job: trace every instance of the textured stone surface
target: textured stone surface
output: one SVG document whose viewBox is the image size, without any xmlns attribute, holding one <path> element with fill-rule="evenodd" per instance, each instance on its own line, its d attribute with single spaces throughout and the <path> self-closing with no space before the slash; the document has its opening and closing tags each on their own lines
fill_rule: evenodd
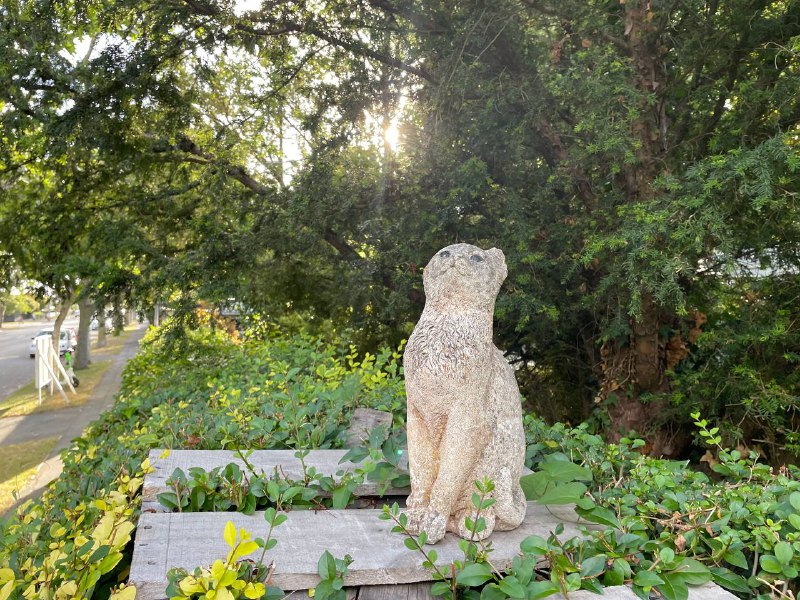
<svg viewBox="0 0 800 600">
<path fill-rule="evenodd" d="M 383 426 L 386 433 L 385 438 L 391 429 L 393 418 L 391 413 L 368 408 L 357 408 L 353 413 L 347 433 L 347 447 L 351 448 L 363 445 L 367 443 L 369 439 L 371 431 L 376 427 Z"/>
<path fill-rule="evenodd" d="M 425 530 L 430 544 L 441 540 L 447 530 L 464 537 L 471 537 L 463 521 L 472 511 L 473 482 L 487 477 L 495 483 L 494 505 L 485 511 L 486 527 L 481 537 L 487 536 L 494 530 L 509 530 L 518 526 L 524 519 L 526 504 L 519 480 L 524 464 L 525 442 L 522 421 L 520 396 L 512 368 L 492 341 L 494 302 L 507 273 L 503 252 L 498 249 L 484 250 L 468 244 L 457 244 L 441 249 L 424 269 L 425 308 L 406 346 L 404 362 L 408 408 L 408 442 L 412 493 L 407 500 L 410 527 L 417 532 Z"/>
<path fill-rule="evenodd" d="M 705 584 L 700 586 L 690 586 L 688 598 L 690 600 L 737 600 L 737 596 L 730 592 L 711 582 Z"/>
<path fill-rule="evenodd" d="M 392 522 L 378 519 L 381 510 L 365 510 L 293 511 L 288 513 L 288 520 L 273 531 L 278 545 L 266 555 L 265 562 L 275 561 L 273 582 L 284 590 L 308 589 L 318 584 L 317 563 L 324 551 L 328 550 L 338 559 L 349 553 L 354 560 L 345 579 L 345 586 L 410 583 L 431 580 L 430 572 L 421 566 L 421 555 L 405 547 L 403 535 L 391 533 Z M 174 567 L 192 568 L 211 565 L 214 560 L 225 557 L 229 549 L 221 535 L 228 520 L 260 537 L 265 535 L 267 526 L 260 511 L 250 516 L 239 513 L 143 513 L 140 517 L 129 579 L 140 590 L 136 600 L 153 600 L 164 597 L 167 570 Z M 540 506 L 530 502 L 524 522 L 514 531 L 496 532 L 492 537 L 491 561 L 499 569 L 507 569 L 519 551 L 520 541 L 533 534 L 547 537 L 561 521 L 566 528 L 559 537 L 564 539 L 580 534 L 577 525 L 579 520 L 571 506 Z M 453 560 L 464 558 L 456 536 L 448 534 L 437 547 L 438 564 L 448 567 Z"/>
</svg>

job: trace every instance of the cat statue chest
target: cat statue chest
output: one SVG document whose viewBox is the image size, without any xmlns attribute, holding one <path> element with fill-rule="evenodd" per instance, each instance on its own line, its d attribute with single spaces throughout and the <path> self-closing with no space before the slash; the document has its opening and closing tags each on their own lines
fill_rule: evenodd
<svg viewBox="0 0 800 600">
<path fill-rule="evenodd" d="M 404 370 L 406 374 L 406 386 L 417 392 L 436 389 L 437 393 L 428 396 L 428 400 L 417 407 L 421 413 L 432 418 L 447 413 L 456 401 L 464 385 L 480 385 L 478 373 L 487 373 L 491 356 L 491 345 L 486 342 L 491 340 L 492 322 L 484 313 L 469 311 L 440 311 L 427 306 L 408 341 L 404 355 Z"/>
</svg>

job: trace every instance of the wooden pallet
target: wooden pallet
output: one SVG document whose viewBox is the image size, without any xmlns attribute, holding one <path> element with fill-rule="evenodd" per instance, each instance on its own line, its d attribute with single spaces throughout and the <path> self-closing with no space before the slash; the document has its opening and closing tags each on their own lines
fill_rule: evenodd
<svg viewBox="0 0 800 600">
<path fill-rule="evenodd" d="M 353 559 L 344 583 L 349 586 L 411 583 L 430 580 L 430 572 L 421 566 L 422 555 L 405 548 L 403 535 L 391 533 L 392 523 L 378 518 L 382 511 L 377 509 L 320 511 L 300 510 L 289 512 L 287 521 L 274 530 L 273 535 L 279 544 L 265 556 L 265 562 L 274 562 L 273 583 L 284 590 L 310 589 L 318 583 L 317 562 L 326 549 L 339 559 L 348 553 Z M 167 570 L 178 566 L 190 570 L 199 565 L 210 565 L 214 560 L 224 557 L 229 549 L 223 538 L 223 530 L 228 520 L 252 533 L 254 537 L 265 537 L 267 528 L 262 511 L 253 514 L 207 512 L 203 513 L 145 513 L 140 518 L 130 577 L 144 595 L 136 597 L 152 600 L 163 597 Z M 566 522 L 562 537 L 567 538 L 580 534 L 576 524 L 577 518 L 571 508 L 561 507 L 557 517 L 552 508 L 529 502 L 526 519 L 517 530 L 493 533 L 491 560 L 496 569 L 507 569 L 519 551 L 521 541 L 530 535 L 549 536 L 558 523 Z M 447 568 L 455 559 L 464 559 L 457 536 L 449 534 L 435 547 L 439 557 L 437 563 Z"/>
<path fill-rule="evenodd" d="M 345 579 L 348 600 L 431 600 L 429 572 L 421 567 L 422 556 L 404 547 L 402 536 L 390 532 L 392 523 L 378 519 L 381 510 L 348 509 L 339 511 L 291 511 L 286 522 L 273 531 L 278 543 L 265 559 L 276 564 L 272 582 L 286 590 L 296 590 L 290 598 L 308 598 L 307 589 L 317 585 L 317 561 L 327 549 L 338 559 L 349 553 L 354 560 Z M 143 509 L 136 535 L 129 581 L 137 586 L 137 600 L 163 600 L 166 596 L 166 574 L 169 568 L 206 566 L 227 554 L 228 548 L 223 539 L 223 529 L 228 520 L 258 536 L 265 535 L 266 525 L 261 512 L 249 516 L 238 513 L 169 513 L 157 503 L 157 495 L 168 490 L 166 481 L 175 468 L 199 467 L 208 470 L 233 462 L 245 467 L 235 452 L 222 451 L 152 450 L 149 457 L 155 470 L 146 476 L 143 488 Z M 579 520 L 570 506 L 545 506 L 529 503 L 524 525 L 511 532 L 495 532 L 492 536 L 491 562 L 499 569 L 507 568 L 518 552 L 520 542 L 531 533 L 547 537 L 559 523 L 565 523 L 563 538 L 579 534 Z M 288 478 L 302 480 L 302 468 L 293 451 L 256 451 L 247 460 L 258 469 L 270 474 L 276 468 Z M 341 461 L 344 450 L 314 450 L 305 459 L 305 464 L 328 476 L 353 471 L 358 465 Z M 462 556 L 456 537 L 449 533 L 435 548 L 444 567 Z M 715 585 L 690 588 L 689 600 L 735 600 L 734 596 Z M 381 502 L 374 483 L 368 481 L 354 492 L 367 504 Z M 605 588 L 604 596 L 613 600 L 638 600 L 628 587 Z M 595 596 L 581 590 L 570 594 L 570 600 L 594 600 Z M 409 489 L 388 489 L 390 495 L 404 499 Z"/>
<path fill-rule="evenodd" d="M 150 451 L 149 458 L 154 471 L 145 478 L 142 493 L 142 512 L 164 512 L 168 511 L 156 500 L 159 494 L 169 491 L 167 481 L 176 468 L 182 469 L 188 475 L 189 468 L 198 467 L 207 471 L 233 463 L 246 471 L 245 465 L 236 452 L 221 450 L 214 451 L 202 450 L 173 450 L 167 451 L 156 449 Z M 253 452 L 246 460 L 259 472 L 263 472 L 270 476 L 276 470 L 288 479 L 300 481 L 304 478 L 301 461 L 295 457 L 295 450 L 260 450 Z M 358 468 L 363 467 L 363 463 L 341 462 L 347 450 L 313 450 L 303 459 L 307 468 L 313 467 L 317 472 L 339 479 L 345 472 L 353 473 Z M 370 481 L 366 481 L 354 490 L 354 496 L 364 498 L 378 498 L 379 484 Z M 410 492 L 409 487 L 397 488 L 390 487 L 381 496 L 406 498 Z"/>
<path fill-rule="evenodd" d="M 288 520 L 274 532 L 279 544 L 269 557 L 276 565 L 273 581 L 285 590 L 305 589 L 316 585 L 317 560 L 327 548 L 339 559 L 348 553 L 355 559 L 347 581 L 351 598 L 428 598 L 430 583 L 415 584 L 429 579 L 429 573 L 421 567 L 422 558 L 404 547 L 401 535 L 390 534 L 391 524 L 378 518 L 380 510 L 349 509 L 342 511 L 291 511 Z M 244 469 L 244 461 L 233 451 L 154 450 L 149 455 L 153 471 L 144 478 L 142 512 L 137 533 L 130 579 L 137 585 L 139 600 L 158 600 L 165 597 L 166 573 L 172 567 L 192 568 L 209 564 L 228 553 L 222 537 L 222 530 L 228 519 L 258 536 L 264 535 L 263 512 L 250 516 L 239 513 L 170 513 L 158 503 L 157 495 L 169 490 L 167 480 L 177 467 L 186 472 L 194 466 L 208 471 L 234 462 Z M 506 567 L 518 550 L 520 541 L 533 532 L 546 536 L 555 524 L 564 520 L 577 521 L 572 509 L 561 509 L 559 518 L 554 517 L 551 510 L 530 503 L 526 525 L 514 532 L 499 533 L 492 537 L 493 545 L 504 549 L 504 558 L 493 552 L 493 557 Z M 270 474 L 276 470 L 289 479 L 302 480 L 303 467 L 292 450 L 254 451 L 246 460 L 257 470 Z M 361 466 L 348 461 L 341 462 L 346 450 L 312 450 L 304 459 L 306 467 L 313 467 L 317 472 L 337 478 Z M 390 488 L 379 499 L 377 483 L 365 482 L 353 491 L 363 506 L 380 506 L 398 499 L 402 502 L 411 490 L 407 488 Z M 449 536 L 435 547 L 445 564 L 461 555 L 456 537 Z M 574 535 L 578 531 L 573 527 L 566 530 L 564 535 Z"/>
</svg>

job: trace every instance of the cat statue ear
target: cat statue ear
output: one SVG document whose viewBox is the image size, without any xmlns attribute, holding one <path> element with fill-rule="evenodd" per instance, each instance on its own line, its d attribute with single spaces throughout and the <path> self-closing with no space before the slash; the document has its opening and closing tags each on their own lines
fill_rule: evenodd
<svg viewBox="0 0 800 600">
<path fill-rule="evenodd" d="M 492 248 L 486 252 L 490 258 L 495 269 L 500 283 L 502 283 L 506 278 L 508 273 L 504 253 L 499 248 Z"/>
</svg>

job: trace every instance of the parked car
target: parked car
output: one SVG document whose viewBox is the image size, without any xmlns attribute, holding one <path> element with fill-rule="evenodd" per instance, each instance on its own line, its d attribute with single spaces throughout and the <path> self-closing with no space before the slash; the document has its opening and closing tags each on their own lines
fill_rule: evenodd
<svg viewBox="0 0 800 600">
<path fill-rule="evenodd" d="M 69 328 L 62 328 L 60 332 L 59 349 L 59 355 L 64 354 L 68 349 L 73 352 L 74 352 L 77 345 L 77 337 L 73 329 Z M 35 339 L 40 336 L 47 335 L 53 336 L 53 327 L 49 327 L 38 332 L 31 340 L 29 352 L 31 358 L 35 358 L 35 352 L 36 346 Z"/>
</svg>

